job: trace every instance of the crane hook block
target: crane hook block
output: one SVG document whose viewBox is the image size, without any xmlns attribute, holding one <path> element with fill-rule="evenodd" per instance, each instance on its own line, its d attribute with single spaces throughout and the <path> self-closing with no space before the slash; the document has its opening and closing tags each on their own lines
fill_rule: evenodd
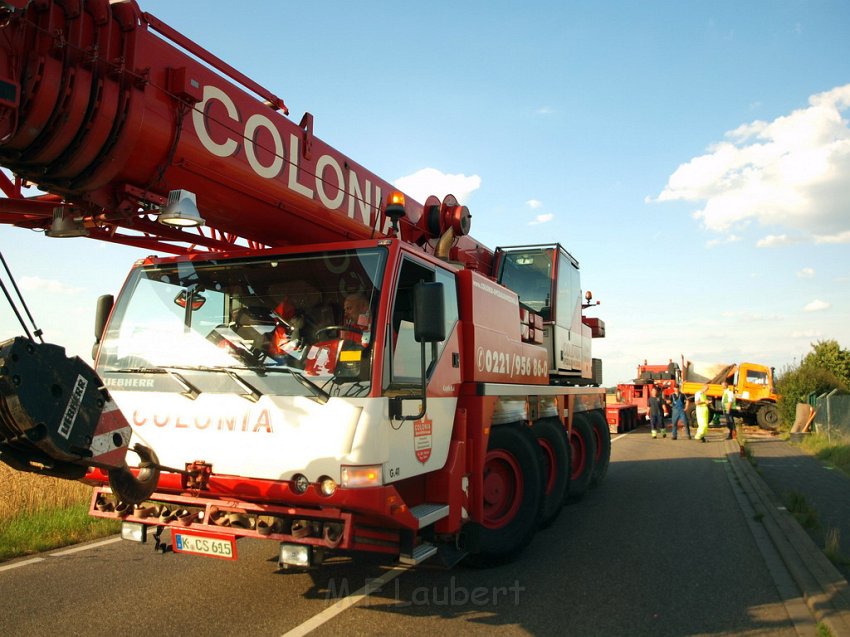
<svg viewBox="0 0 850 637">
<path fill-rule="evenodd" d="M 123 468 L 131 434 L 131 427 L 110 397 L 97 373 L 78 357 L 67 357 L 63 347 L 47 343 L 37 343 L 23 337 L 17 337 L 0 343 L 0 459 L 16 469 L 67 479 L 78 479 L 84 476 L 88 467 L 97 467 L 108 471 Z"/>
</svg>

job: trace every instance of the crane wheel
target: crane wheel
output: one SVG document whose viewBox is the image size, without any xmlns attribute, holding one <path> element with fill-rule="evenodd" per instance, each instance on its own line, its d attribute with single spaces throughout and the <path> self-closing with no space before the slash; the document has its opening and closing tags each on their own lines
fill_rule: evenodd
<svg viewBox="0 0 850 637">
<path fill-rule="evenodd" d="M 600 410 L 591 410 L 589 414 L 593 429 L 594 439 L 596 446 L 595 460 L 591 478 L 590 487 L 598 486 L 603 480 L 606 474 L 610 463 L 611 447 L 610 431 L 605 417 Z"/>
<path fill-rule="evenodd" d="M 473 566 L 492 566 L 508 561 L 530 542 L 538 526 L 544 487 L 541 452 L 534 436 L 529 428 L 516 424 L 492 426 L 484 465 L 483 488 L 484 505 L 476 552 L 466 559 Z"/>
<path fill-rule="evenodd" d="M 569 486 L 570 474 L 570 447 L 565 428 L 557 418 L 543 418 L 533 423 L 532 430 L 543 453 L 543 469 L 544 491 L 540 526 L 544 528 L 552 524 L 560 512 Z"/>
<path fill-rule="evenodd" d="M 596 455 L 596 441 L 591 421 L 588 412 L 579 412 L 574 415 L 572 429 L 570 433 L 571 461 L 571 476 L 569 489 L 566 497 L 568 501 L 578 501 L 589 488 L 593 474 Z"/>
<path fill-rule="evenodd" d="M 121 468 L 108 470 L 109 485 L 120 501 L 130 504 L 138 504 L 149 498 L 155 490 L 160 476 L 159 461 L 154 451 L 140 444 L 136 444 L 133 449 L 138 455 L 141 461 L 139 465 L 138 476 L 134 475 L 125 463 Z"/>
</svg>

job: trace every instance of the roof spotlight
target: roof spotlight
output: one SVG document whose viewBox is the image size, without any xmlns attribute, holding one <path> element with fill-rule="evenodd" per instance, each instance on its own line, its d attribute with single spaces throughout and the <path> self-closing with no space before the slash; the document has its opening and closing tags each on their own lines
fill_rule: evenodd
<svg viewBox="0 0 850 637">
<path fill-rule="evenodd" d="M 187 190 L 173 190 L 169 192 L 167 204 L 165 208 L 159 216 L 158 221 L 164 225 L 178 227 L 194 227 L 204 225 L 204 220 L 201 216 L 197 207 L 195 194 Z"/>
</svg>

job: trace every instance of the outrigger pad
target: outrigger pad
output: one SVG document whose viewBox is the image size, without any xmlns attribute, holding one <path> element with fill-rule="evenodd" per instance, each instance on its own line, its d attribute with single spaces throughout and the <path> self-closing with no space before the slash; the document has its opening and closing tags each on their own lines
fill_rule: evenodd
<svg viewBox="0 0 850 637">
<path fill-rule="evenodd" d="M 67 358 L 64 348 L 56 345 L 36 343 L 22 336 L 0 343 L 0 459 L 16 469 L 74 479 L 84 475 L 86 466 L 98 452 L 92 450 L 93 439 L 109 396 L 95 371 L 78 357 Z M 126 447 L 128 440 L 116 440 L 114 447 Z"/>
</svg>

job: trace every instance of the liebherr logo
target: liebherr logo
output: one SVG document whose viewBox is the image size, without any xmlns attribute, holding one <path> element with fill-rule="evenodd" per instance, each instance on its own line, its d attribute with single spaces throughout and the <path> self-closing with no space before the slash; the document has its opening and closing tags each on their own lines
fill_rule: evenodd
<svg viewBox="0 0 850 637">
<path fill-rule="evenodd" d="M 75 384 L 69 401 L 66 407 L 58 432 L 62 436 L 68 440 L 80 409 L 81 403 L 87 387 L 88 381 L 79 374 Z"/>
</svg>

